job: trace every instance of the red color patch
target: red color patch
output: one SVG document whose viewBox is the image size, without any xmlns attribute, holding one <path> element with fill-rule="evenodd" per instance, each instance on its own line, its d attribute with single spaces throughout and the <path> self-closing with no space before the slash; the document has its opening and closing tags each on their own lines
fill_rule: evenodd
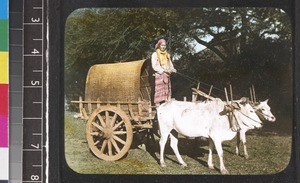
<svg viewBox="0 0 300 183">
<path fill-rule="evenodd" d="M 7 84 L 0 84 L 0 115 L 7 116 L 8 116 L 8 89 L 9 85 Z"/>
</svg>

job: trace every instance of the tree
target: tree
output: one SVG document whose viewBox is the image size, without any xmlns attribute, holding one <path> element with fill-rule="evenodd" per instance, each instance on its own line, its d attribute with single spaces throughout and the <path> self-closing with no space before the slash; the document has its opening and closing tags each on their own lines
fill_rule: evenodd
<svg viewBox="0 0 300 183">
<path fill-rule="evenodd" d="M 284 11 L 274 8 L 240 8 L 220 7 L 218 8 L 112 8 L 90 9 L 80 9 L 74 12 L 67 20 L 65 30 L 65 88 L 67 99 L 73 99 L 84 95 L 85 79 L 89 68 L 95 64 L 119 62 L 149 58 L 154 49 L 155 42 L 161 38 L 167 39 L 175 66 L 179 72 L 192 77 L 196 80 L 222 88 L 228 84 L 232 84 L 235 92 L 241 96 L 248 95 L 248 87 L 253 83 L 259 91 L 260 96 L 278 98 L 281 93 L 276 88 L 280 87 L 288 93 L 277 103 L 286 105 L 285 100 L 291 101 L 291 75 L 292 71 L 291 52 L 291 26 L 288 17 Z M 191 84 L 186 84 L 185 79 L 178 75 L 174 77 L 173 85 L 175 89 L 174 96 L 179 99 L 190 92 Z M 198 45 L 202 45 L 207 48 L 201 51 Z M 225 96 L 222 92 L 216 96 Z"/>
</svg>

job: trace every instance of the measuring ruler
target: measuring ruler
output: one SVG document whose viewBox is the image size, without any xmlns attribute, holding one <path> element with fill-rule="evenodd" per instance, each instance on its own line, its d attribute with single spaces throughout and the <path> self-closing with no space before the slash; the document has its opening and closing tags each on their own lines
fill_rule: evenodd
<svg viewBox="0 0 300 183">
<path fill-rule="evenodd" d="M 46 99 L 45 96 L 45 86 L 46 84 L 45 79 L 46 74 L 45 57 L 45 38 L 44 33 L 45 29 L 44 24 L 45 26 L 45 0 L 24 0 L 23 8 L 23 38 L 24 42 L 23 51 L 23 57 L 24 63 L 23 68 L 24 72 L 23 87 L 23 143 L 23 171 L 22 182 L 44 182 L 45 180 L 46 149 L 45 144 L 46 144 L 45 106 Z"/>
<path fill-rule="evenodd" d="M 10 45 L 10 79 L 12 83 L 10 90 L 10 148 L 10 180 L 20 182 L 46 182 L 46 115 L 45 111 L 46 107 L 46 70 L 47 70 L 45 53 L 46 47 L 45 29 L 46 21 L 46 0 L 10 0 Z"/>
</svg>

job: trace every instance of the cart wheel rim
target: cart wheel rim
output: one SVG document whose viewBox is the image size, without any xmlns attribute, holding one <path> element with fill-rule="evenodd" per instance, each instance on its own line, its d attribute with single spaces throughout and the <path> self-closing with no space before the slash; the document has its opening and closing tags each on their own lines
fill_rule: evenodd
<svg viewBox="0 0 300 183">
<path fill-rule="evenodd" d="M 131 145 L 133 136 L 132 127 L 129 119 L 125 112 L 119 108 L 112 106 L 103 106 L 103 107 L 95 109 L 93 113 L 89 117 L 86 127 L 86 136 L 88 143 L 89 147 L 93 153 L 99 158 L 108 161 L 114 161 L 119 159 L 123 157 L 128 151 Z"/>
</svg>

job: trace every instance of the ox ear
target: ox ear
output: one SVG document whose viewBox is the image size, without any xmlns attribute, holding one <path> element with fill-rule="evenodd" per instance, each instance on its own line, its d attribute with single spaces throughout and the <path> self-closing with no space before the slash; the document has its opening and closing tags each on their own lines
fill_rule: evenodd
<svg viewBox="0 0 300 183">
<path fill-rule="evenodd" d="M 264 102 L 268 103 L 269 99 L 266 99 Z"/>
</svg>

